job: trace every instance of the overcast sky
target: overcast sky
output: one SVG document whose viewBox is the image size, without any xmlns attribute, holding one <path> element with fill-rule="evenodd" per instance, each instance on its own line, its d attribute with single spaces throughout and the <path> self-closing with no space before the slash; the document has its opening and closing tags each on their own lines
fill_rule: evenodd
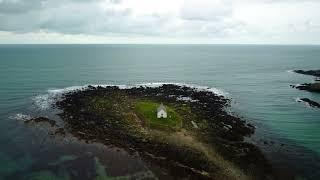
<svg viewBox="0 0 320 180">
<path fill-rule="evenodd" d="M 187 43 L 238 44 L 320 44 L 320 0 L 0 0 L 0 43 Z"/>
</svg>

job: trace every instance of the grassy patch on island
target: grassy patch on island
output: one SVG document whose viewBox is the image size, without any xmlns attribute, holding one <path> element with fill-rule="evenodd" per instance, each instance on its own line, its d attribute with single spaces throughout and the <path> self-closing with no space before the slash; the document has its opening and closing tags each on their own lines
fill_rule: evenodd
<svg viewBox="0 0 320 180">
<path fill-rule="evenodd" d="M 143 118 L 148 126 L 152 128 L 162 128 L 177 129 L 181 127 L 182 123 L 181 117 L 176 113 L 174 109 L 170 107 L 165 105 L 168 114 L 168 118 L 162 118 L 158 119 L 157 116 L 157 108 L 158 108 L 160 104 L 158 103 L 153 102 L 149 101 L 137 101 L 135 105 L 135 109 L 138 114 Z"/>
</svg>

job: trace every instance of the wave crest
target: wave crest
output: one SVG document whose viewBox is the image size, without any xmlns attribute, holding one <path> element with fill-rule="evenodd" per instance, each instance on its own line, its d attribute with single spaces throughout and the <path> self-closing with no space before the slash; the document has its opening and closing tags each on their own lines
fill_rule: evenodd
<svg viewBox="0 0 320 180">
<path fill-rule="evenodd" d="M 9 117 L 11 119 L 18 120 L 27 121 L 25 120 L 30 120 L 32 117 L 29 115 L 24 114 L 20 113 L 17 114 Z"/>
</svg>

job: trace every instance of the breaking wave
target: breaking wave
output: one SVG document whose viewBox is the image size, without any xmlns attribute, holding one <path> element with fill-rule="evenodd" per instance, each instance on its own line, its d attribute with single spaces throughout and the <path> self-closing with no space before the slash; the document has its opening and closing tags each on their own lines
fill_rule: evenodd
<svg viewBox="0 0 320 180">
<path fill-rule="evenodd" d="M 309 103 L 304 101 L 299 97 L 295 98 L 294 98 L 296 102 L 303 103 L 306 107 L 311 108 L 313 107 L 309 104 Z"/>
<path fill-rule="evenodd" d="M 301 98 L 298 97 L 294 99 L 296 100 L 294 101 L 298 102 L 302 102 Z"/>
<path fill-rule="evenodd" d="M 23 113 L 19 113 L 15 115 L 8 117 L 11 119 L 24 121 L 29 120 L 32 118 L 30 115 L 22 114 Z"/>
</svg>

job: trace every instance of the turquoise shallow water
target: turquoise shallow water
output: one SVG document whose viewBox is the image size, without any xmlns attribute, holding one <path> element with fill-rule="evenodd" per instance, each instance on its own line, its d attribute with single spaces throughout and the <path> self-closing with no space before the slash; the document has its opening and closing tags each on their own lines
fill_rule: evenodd
<svg viewBox="0 0 320 180">
<path fill-rule="evenodd" d="M 50 168 L 38 168 L 53 161 L 46 156 L 52 155 L 59 157 L 69 151 L 66 147 L 61 153 L 56 142 L 45 140 L 45 149 L 42 144 L 44 134 L 39 130 L 26 127 L 16 119 L 21 119 L 21 115 L 50 115 L 47 105 L 51 100 L 48 94 L 67 87 L 91 84 L 115 84 L 130 85 L 153 82 L 170 82 L 212 87 L 222 90 L 229 97 L 233 99 L 232 111 L 257 125 L 257 136 L 254 141 L 259 144 L 259 137 L 269 138 L 286 145 L 273 148 L 266 148 L 266 152 L 272 157 L 281 158 L 293 165 L 301 175 L 311 179 L 316 179 L 320 177 L 315 171 L 319 169 L 320 143 L 320 109 L 310 108 L 303 103 L 295 102 L 296 97 L 305 97 L 320 102 L 320 94 L 313 93 L 291 89 L 289 85 L 309 82 L 313 82 L 313 77 L 296 74 L 289 71 L 295 69 L 320 69 L 320 46 L 261 46 L 227 45 L 0 45 L 0 148 L 0 175 L 21 178 L 15 175 L 19 173 L 31 178 L 30 174 L 40 172 L 43 177 L 51 173 Z M 110 170 L 111 175 L 120 175 L 126 173 Z M 68 176 L 60 169 L 58 174 L 60 178 Z M 39 154 L 43 153 L 48 155 L 40 158 Z"/>
</svg>

